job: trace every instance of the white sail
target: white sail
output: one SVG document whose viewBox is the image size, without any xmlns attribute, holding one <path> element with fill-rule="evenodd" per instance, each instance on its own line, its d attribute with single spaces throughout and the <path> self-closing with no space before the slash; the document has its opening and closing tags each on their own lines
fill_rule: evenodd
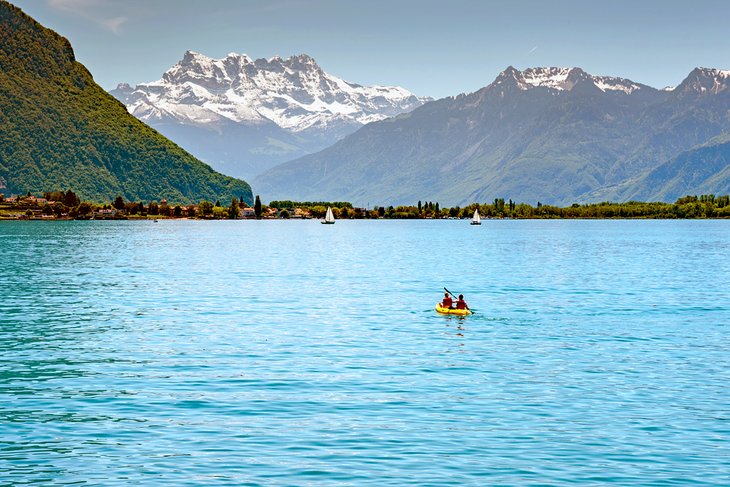
<svg viewBox="0 0 730 487">
<path fill-rule="evenodd" d="M 479 214 L 478 209 L 475 209 L 472 220 L 472 224 L 479 224 L 481 223 L 481 219 Z"/>
<path fill-rule="evenodd" d="M 335 221 L 331 207 L 328 207 L 327 209 L 325 218 L 324 223 L 334 223 Z"/>
</svg>

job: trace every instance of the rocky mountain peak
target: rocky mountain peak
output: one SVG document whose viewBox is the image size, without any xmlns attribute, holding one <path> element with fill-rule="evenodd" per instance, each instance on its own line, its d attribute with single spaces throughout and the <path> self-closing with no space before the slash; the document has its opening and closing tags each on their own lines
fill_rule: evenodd
<svg viewBox="0 0 730 487">
<path fill-rule="evenodd" d="M 312 57 L 306 54 L 295 55 L 285 59 L 278 56 L 253 60 L 244 54 L 231 53 L 224 59 L 213 59 L 188 49 L 180 61 L 166 72 L 159 81 L 138 85 L 133 91 L 127 88 L 114 90 L 127 105 L 130 111 L 147 121 L 149 117 L 181 119 L 193 123 L 224 119 L 239 123 L 271 121 L 283 128 L 296 132 L 316 127 L 327 128 L 331 123 L 360 125 L 399 114 L 417 107 L 425 102 L 403 88 L 378 86 L 366 87 L 344 81 L 323 71 Z"/>
<path fill-rule="evenodd" d="M 623 78 L 595 76 L 588 73 L 578 67 L 532 67 L 521 71 L 509 65 L 495 80 L 493 85 L 500 86 L 512 86 L 524 91 L 538 88 L 559 91 L 571 91 L 578 85 L 584 86 L 589 89 L 597 89 L 602 91 L 621 92 L 629 94 L 642 88 L 649 88 Z"/>
<path fill-rule="evenodd" d="M 199 129 L 195 136 L 203 140 L 203 132 L 222 134 L 219 146 L 228 148 L 223 156 L 216 154 L 214 159 L 230 161 L 227 171 L 234 173 L 238 169 L 241 151 L 247 151 L 252 161 L 270 160 L 280 162 L 289 152 L 300 156 L 305 148 L 320 149 L 355 131 L 363 125 L 407 112 L 430 100 L 418 97 L 404 88 L 389 86 L 363 86 L 343 80 L 324 71 L 310 55 L 298 54 L 285 59 L 279 56 L 253 60 L 245 54 L 230 53 L 223 59 L 214 59 L 193 51 L 186 51 L 181 60 L 165 72 L 161 79 L 134 87 L 122 86 L 110 92 L 126 105 L 129 111 L 143 121 L 167 133 L 183 146 L 193 147 L 190 134 Z M 172 127 L 188 135 L 179 137 Z M 235 173 L 249 177 L 252 172 Z M 246 136 L 258 142 L 246 142 Z"/>
<path fill-rule="evenodd" d="M 116 88 L 116 92 L 117 91 L 124 93 L 131 93 L 135 90 L 134 89 L 130 84 L 126 83 L 119 83 Z"/>
<path fill-rule="evenodd" d="M 711 94 L 716 94 L 727 91 L 730 87 L 730 70 L 724 70 L 713 68 L 707 68 L 697 67 L 691 71 L 687 77 L 674 91 L 679 94 L 698 94 L 702 95 Z"/>
</svg>

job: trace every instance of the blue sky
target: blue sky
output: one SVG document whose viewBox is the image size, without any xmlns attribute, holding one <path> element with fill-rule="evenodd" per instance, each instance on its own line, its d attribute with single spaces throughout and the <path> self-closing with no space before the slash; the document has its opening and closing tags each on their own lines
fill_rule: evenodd
<svg viewBox="0 0 730 487">
<path fill-rule="evenodd" d="M 156 80 L 189 49 L 217 58 L 232 52 L 245 53 L 254 58 L 305 53 L 313 56 L 324 70 L 354 83 L 401 85 L 417 94 L 441 97 L 474 91 L 490 83 L 508 64 L 520 69 L 535 66 L 578 66 L 593 74 L 624 77 L 659 88 L 677 84 L 696 66 L 730 69 L 730 0 L 708 0 L 698 3 L 684 1 L 572 1 L 402 0 L 10 0 L 35 19 L 70 39 L 78 58 L 106 90 L 121 82 L 133 84 Z"/>
</svg>

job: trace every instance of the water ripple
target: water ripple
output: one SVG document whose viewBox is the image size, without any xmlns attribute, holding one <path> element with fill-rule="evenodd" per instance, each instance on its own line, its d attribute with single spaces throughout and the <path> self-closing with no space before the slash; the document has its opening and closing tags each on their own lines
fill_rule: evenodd
<svg viewBox="0 0 730 487">
<path fill-rule="evenodd" d="M 727 485 L 730 481 L 730 415 L 728 411 L 730 288 L 728 222 L 567 222 L 491 221 L 476 230 L 463 222 L 339 222 L 325 233 L 313 222 L 177 222 L 16 222 L 0 226 L 0 485 L 61 484 L 122 485 L 642 485 Z M 432 308 L 443 286 L 463 292 L 478 314 L 465 318 L 436 316 Z"/>
</svg>

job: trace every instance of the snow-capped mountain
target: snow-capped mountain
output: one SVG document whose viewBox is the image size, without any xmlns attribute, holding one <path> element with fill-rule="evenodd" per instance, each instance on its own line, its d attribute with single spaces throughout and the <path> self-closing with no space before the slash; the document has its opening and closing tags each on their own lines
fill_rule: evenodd
<svg viewBox="0 0 730 487">
<path fill-rule="evenodd" d="M 538 67 L 530 68 L 520 71 L 510 66 L 500 74 L 493 84 L 498 84 L 512 82 L 521 90 L 527 90 L 535 88 L 545 88 L 558 91 L 571 91 L 581 83 L 591 85 L 603 92 L 622 92 L 627 95 L 646 88 L 653 90 L 653 88 L 623 78 L 604 76 L 597 76 L 587 73 L 580 68 L 556 67 Z"/>
<path fill-rule="evenodd" d="M 187 50 L 182 60 L 166 72 L 160 80 L 131 87 L 122 83 L 111 93 L 126 105 L 130 112 L 222 171 L 235 176 L 251 177 L 276 163 L 324 148 L 368 123 L 381 120 L 412 110 L 427 101 L 400 87 L 364 86 L 346 81 L 323 71 L 311 57 L 303 54 L 288 58 L 252 59 L 246 55 L 232 53 L 222 59 L 215 59 Z"/>
<path fill-rule="evenodd" d="M 710 68 L 701 68 L 699 67 L 694 69 L 684 81 L 674 90 L 681 94 L 691 93 L 700 94 L 717 94 L 730 89 L 730 70 L 725 70 Z"/>
</svg>

